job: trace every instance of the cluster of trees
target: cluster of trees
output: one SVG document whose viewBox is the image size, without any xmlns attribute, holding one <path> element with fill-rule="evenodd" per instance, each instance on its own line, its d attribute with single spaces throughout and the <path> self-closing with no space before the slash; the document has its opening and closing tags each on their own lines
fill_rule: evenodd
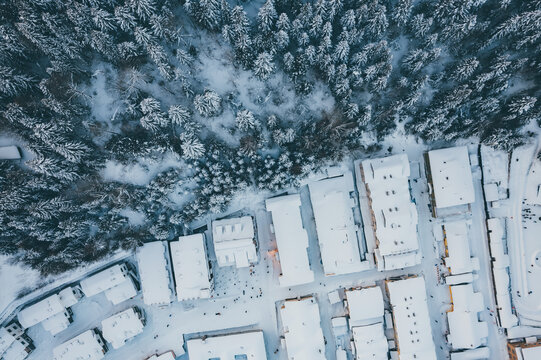
<svg viewBox="0 0 541 360">
<path fill-rule="evenodd" d="M 273 191 L 294 185 L 311 171 L 355 151 L 371 152 L 378 144 L 362 142 L 368 133 L 381 140 L 402 121 L 409 132 L 427 141 L 475 137 L 492 146 L 509 149 L 524 141 L 524 126 L 541 120 L 541 1 L 499 0 L 361 0 L 267 0 L 251 18 L 243 7 L 227 0 L 68 0 L 64 1 L 6 0 L 0 10 L 0 127 L 3 133 L 16 139 L 31 154 L 24 163 L 0 162 L 0 250 L 46 273 L 60 272 L 105 255 L 118 248 L 132 248 L 143 241 L 170 239 L 182 233 L 189 222 L 211 212 L 223 212 L 234 195 L 251 187 Z M 233 93 L 224 97 L 222 89 L 210 89 L 198 75 L 199 42 L 201 32 L 229 50 L 233 66 L 250 72 L 264 84 L 284 74 L 301 104 L 320 83 L 327 87 L 335 100 L 336 108 L 325 113 L 304 113 L 294 119 L 282 118 L 262 104 L 260 110 L 247 109 Z M 161 172 L 145 186 L 104 180 L 100 173 L 108 160 L 130 165 L 142 158 L 160 162 L 167 153 L 186 165 Z M 114 130 L 93 118 L 88 90 L 97 64 L 105 64 L 116 72 L 110 84 L 120 104 L 114 116 Z M 209 125 L 227 112 L 234 112 L 234 122 L 227 131 L 236 141 L 227 141 Z M 147 221 L 137 227 L 120 214 L 128 208 L 142 213 Z"/>
</svg>

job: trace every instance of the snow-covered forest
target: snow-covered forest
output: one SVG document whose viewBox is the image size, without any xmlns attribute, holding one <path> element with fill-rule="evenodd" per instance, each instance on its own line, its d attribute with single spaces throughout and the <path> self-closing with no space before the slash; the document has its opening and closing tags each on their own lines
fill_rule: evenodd
<svg viewBox="0 0 541 360">
<path fill-rule="evenodd" d="M 502 0 L 273 0 L 261 1 L 191 0 L 0 0 L 0 136 L 12 138 L 25 151 L 24 162 L 0 161 L 0 252 L 12 256 L 46 274 L 60 272 L 101 257 L 119 248 L 130 249 L 145 241 L 171 239 L 185 231 L 186 224 L 210 212 L 222 212 L 237 193 L 256 189 L 273 191 L 292 186 L 318 168 L 352 154 L 368 154 L 378 148 L 378 142 L 399 127 L 427 142 L 473 137 L 488 145 L 509 149 L 521 143 L 541 116 L 541 0 Z"/>
</svg>

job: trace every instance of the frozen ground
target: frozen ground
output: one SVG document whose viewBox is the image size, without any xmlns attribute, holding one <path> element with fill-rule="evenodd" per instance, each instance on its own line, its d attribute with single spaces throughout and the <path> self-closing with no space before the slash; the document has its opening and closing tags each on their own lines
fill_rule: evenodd
<svg viewBox="0 0 541 360">
<path fill-rule="evenodd" d="M 270 215 L 266 212 L 260 194 L 249 194 L 234 205 L 240 207 L 245 199 L 246 211 L 256 217 L 259 246 L 260 261 L 251 271 L 247 269 L 218 268 L 209 235 L 207 239 L 208 253 L 213 265 L 215 278 L 215 291 L 212 299 L 180 303 L 176 302 L 164 307 L 150 307 L 143 304 L 140 293 L 136 298 L 115 306 L 108 302 L 103 295 L 82 299 L 73 309 L 75 322 L 66 330 L 53 338 L 38 325 L 28 332 L 35 341 L 37 350 L 28 358 L 32 360 L 50 359 L 55 346 L 90 328 L 99 327 L 102 319 L 134 305 L 143 309 L 147 319 L 147 325 L 143 333 L 130 341 L 124 347 L 109 352 L 105 358 L 119 360 L 142 360 L 153 354 L 173 350 L 178 354 L 183 354 L 182 347 L 186 339 L 208 334 L 219 334 L 258 328 L 264 331 L 268 359 L 273 360 L 287 360 L 286 352 L 280 345 L 281 331 L 277 308 L 284 299 L 307 295 L 315 295 L 319 302 L 323 333 L 327 341 L 326 352 L 327 359 L 335 359 L 336 342 L 331 329 L 331 317 L 343 315 L 343 306 L 330 304 L 327 293 L 335 289 L 370 284 L 401 275 L 423 275 L 426 281 L 427 295 L 433 336 L 440 359 L 448 358 L 449 351 L 446 340 L 447 325 L 446 312 L 450 307 L 449 291 L 441 276 L 445 269 L 442 261 L 443 251 L 441 239 L 435 239 L 434 230 L 442 220 L 432 218 L 423 161 L 423 152 L 427 149 L 408 138 L 397 137 L 388 141 L 393 147 L 393 153 L 406 152 L 411 162 L 420 164 L 421 178 L 412 181 L 412 194 L 419 211 L 419 236 L 423 259 L 421 264 L 411 268 L 383 273 L 373 270 L 353 274 L 325 277 L 322 268 L 315 226 L 307 186 L 301 187 L 302 215 L 310 240 L 309 256 L 315 275 L 314 283 L 288 288 L 279 288 L 278 283 L 278 266 L 267 253 L 276 247 L 269 229 Z M 505 340 L 500 334 L 493 315 L 495 309 L 485 227 L 485 211 L 483 205 L 480 170 L 473 167 L 476 200 L 471 209 L 471 213 L 462 216 L 472 219 L 471 249 L 473 256 L 479 258 L 481 267 L 474 285 L 475 290 L 483 293 L 487 309 L 480 314 L 480 320 L 489 322 L 489 346 L 492 354 L 491 359 L 506 359 Z M 346 161 L 342 166 L 352 168 L 352 164 Z M 135 265 L 135 259 L 131 256 L 127 259 Z M 472 146 L 470 151 L 475 153 L 476 147 Z M 188 359 L 185 354 L 178 359 Z"/>
</svg>

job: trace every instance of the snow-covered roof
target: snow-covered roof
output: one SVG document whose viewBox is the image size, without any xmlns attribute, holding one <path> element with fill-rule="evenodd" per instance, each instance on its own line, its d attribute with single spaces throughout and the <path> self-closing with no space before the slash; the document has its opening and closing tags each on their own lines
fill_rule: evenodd
<svg viewBox="0 0 541 360">
<path fill-rule="evenodd" d="M 65 310 L 52 316 L 48 318 L 41 323 L 44 329 L 49 332 L 53 335 L 57 334 L 68 328 L 70 324 L 69 316 Z"/>
<path fill-rule="evenodd" d="M 115 305 L 125 301 L 134 297 L 137 295 L 137 290 L 133 281 L 129 275 L 124 281 L 117 285 L 109 289 L 105 290 L 105 297 Z"/>
<path fill-rule="evenodd" d="M 389 270 L 411 266 L 420 263 L 421 256 L 417 254 L 419 247 L 417 232 L 418 216 L 416 207 L 411 199 L 408 178 L 410 174 L 410 168 L 407 154 L 399 154 L 383 158 L 364 160 L 362 164 L 362 172 L 367 188 L 374 220 L 375 233 L 377 241 L 378 270 Z"/>
<path fill-rule="evenodd" d="M 81 281 L 80 285 L 83 292 L 87 297 L 93 296 L 104 291 L 109 289 L 122 283 L 126 280 L 127 275 L 127 271 L 125 269 L 125 264 L 120 265 L 118 264 L 97 273 Z"/>
<path fill-rule="evenodd" d="M 279 282 L 281 286 L 291 286 L 308 283 L 314 281 L 314 274 L 310 267 L 307 250 L 309 245 L 307 233 L 303 225 L 300 209 L 301 203 L 299 194 L 290 195 L 277 197 L 266 200 L 266 209 L 271 212 L 273 225 L 278 251 L 279 258 L 282 272 L 279 278 Z"/>
<path fill-rule="evenodd" d="M 356 360 L 388 360 L 388 343 L 384 331 L 383 323 L 379 322 L 371 325 L 353 327 L 352 329 L 353 339 L 355 347 Z"/>
<path fill-rule="evenodd" d="M 157 241 L 155 242 L 147 243 L 137 249 L 136 255 L 143 296 L 143 300 L 146 305 L 167 304 L 171 303 L 171 298 L 172 292 L 169 286 L 170 281 L 166 258 L 166 246 L 164 242 Z"/>
<path fill-rule="evenodd" d="M 203 234 L 196 234 L 187 236 L 181 236 L 178 241 L 174 241 L 170 243 L 172 262 L 176 286 L 177 297 L 179 301 L 203 298 L 209 298 L 211 286 L 209 268 L 206 254 L 205 239 Z"/>
<path fill-rule="evenodd" d="M 387 282 L 387 286 L 392 307 L 398 346 L 400 353 L 400 359 L 411 359 L 436 360 L 437 358 L 431 328 L 426 295 L 426 289 L 425 282 L 423 277 L 413 277 L 407 279 Z"/>
<path fill-rule="evenodd" d="M 382 292 L 380 287 L 375 286 L 361 289 L 348 290 L 345 292 L 347 300 L 349 312 L 349 318 L 350 327 L 373 324 L 381 321 L 384 315 L 384 304 Z"/>
<path fill-rule="evenodd" d="M 54 294 L 40 301 L 21 310 L 17 315 L 18 320 L 23 328 L 28 328 L 37 324 L 56 314 L 63 312 L 65 308 L 57 294 Z"/>
<path fill-rule="evenodd" d="M 16 160 L 21 158 L 21 155 L 19 149 L 15 146 L 1 146 L 0 149 L 0 160 Z"/>
<path fill-rule="evenodd" d="M 462 285 L 450 286 L 452 296 L 453 306 L 453 310 L 447 313 L 449 328 L 449 332 L 448 339 L 453 349 L 472 349 L 481 346 L 488 335 L 488 327 L 487 323 L 478 321 L 478 313 L 484 309 L 483 297 L 482 293 L 474 293 L 472 284 L 466 284 Z"/>
<path fill-rule="evenodd" d="M 320 323 L 319 305 L 314 297 L 308 297 L 300 300 L 289 300 L 285 301 L 280 310 L 281 317 L 286 345 L 288 358 L 290 360 L 309 360 L 325 360 L 325 343 Z"/>
<path fill-rule="evenodd" d="M 105 351 L 103 346 L 98 341 L 98 335 L 95 334 L 93 330 L 87 330 L 81 334 L 54 348 L 53 350 L 54 360 L 99 360 L 104 358 Z"/>
<path fill-rule="evenodd" d="M 476 261 L 471 255 L 468 232 L 468 224 L 464 221 L 454 221 L 443 224 L 443 228 L 445 233 L 446 244 L 448 252 L 448 255 L 445 259 L 446 266 L 450 268 L 450 272 L 454 275 L 458 274 L 467 273 L 476 270 Z"/>
<path fill-rule="evenodd" d="M 12 344 L 16 340 L 14 336 L 8 332 L 6 328 L 2 327 L 1 329 L 0 327 L 0 357 Z"/>
<path fill-rule="evenodd" d="M 175 360 L 174 352 L 170 351 L 160 355 L 154 355 L 147 359 L 148 360 Z"/>
<path fill-rule="evenodd" d="M 110 343 L 114 349 L 118 349 L 124 345 L 126 341 L 143 332 L 144 326 L 138 315 L 133 308 L 130 308 L 105 319 L 101 322 L 102 326 L 102 332 L 104 339 Z"/>
<path fill-rule="evenodd" d="M 327 276 L 357 272 L 366 270 L 361 260 L 359 246 L 360 231 L 354 220 L 353 208 L 355 207 L 355 200 L 351 194 L 355 191 L 352 173 L 348 171 L 342 175 L 317 181 L 309 184 L 310 195 L 317 231 L 324 271 Z"/>
<path fill-rule="evenodd" d="M 243 267 L 247 267 L 252 264 L 257 263 L 258 259 L 254 239 L 254 227 L 251 215 L 242 217 L 218 220 L 212 222 L 212 228 L 214 247 L 215 252 L 219 266 L 235 266 L 239 268 Z"/>
<path fill-rule="evenodd" d="M 430 170 L 436 206 L 438 208 L 444 208 L 462 205 L 475 202 L 475 195 L 468 151 L 466 146 L 448 148 L 429 151 L 428 156 L 430 164 Z"/>
<path fill-rule="evenodd" d="M 451 352 L 450 357 L 451 355 L 451 360 L 479 360 L 490 359 L 490 349 L 487 347 L 479 347 L 481 348 L 467 350 L 458 352 Z"/>
<path fill-rule="evenodd" d="M 215 336 L 190 340 L 186 341 L 188 354 L 191 359 L 210 359 L 233 360 L 237 359 L 256 360 L 267 360 L 263 331 L 254 331 L 222 336 Z M 243 355 L 246 357 L 241 357 Z"/>
<path fill-rule="evenodd" d="M 535 347 L 531 347 L 523 348 L 521 349 L 523 360 L 537 360 L 541 359 L 541 346 L 533 346 Z"/>
<path fill-rule="evenodd" d="M 74 305 L 78 302 L 78 297 L 76 296 L 74 288 L 70 287 L 66 287 L 58 293 L 61 302 L 66 308 L 70 307 Z"/>
<path fill-rule="evenodd" d="M 16 341 L 11 344 L 11 345 L 2 355 L 0 352 L 0 358 L 3 360 L 22 360 L 26 359 L 29 354 L 26 347 L 20 342 Z"/>
</svg>

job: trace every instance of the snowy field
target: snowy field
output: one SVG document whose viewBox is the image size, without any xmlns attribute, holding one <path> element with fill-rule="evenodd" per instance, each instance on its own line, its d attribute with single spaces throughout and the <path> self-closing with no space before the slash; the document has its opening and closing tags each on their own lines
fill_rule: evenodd
<svg viewBox="0 0 541 360">
<path fill-rule="evenodd" d="M 444 253 L 443 241 L 437 231 L 443 221 L 432 217 L 423 157 L 425 148 L 406 139 L 400 146 L 393 140 L 393 153 L 406 152 L 411 164 L 419 164 L 420 177 L 411 180 L 412 194 L 419 213 L 419 238 L 422 255 L 422 264 L 410 268 L 385 272 L 379 272 L 374 269 L 357 273 L 326 277 L 322 267 L 314 217 L 307 185 L 301 187 L 302 215 L 309 239 L 308 255 L 316 278 L 313 283 L 282 289 L 278 284 L 279 265 L 269 252 L 277 247 L 270 231 L 270 213 L 266 212 L 263 201 L 254 196 L 248 197 L 253 203 L 246 203 L 244 213 L 255 217 L 260 260 L 252 269 L 236 269 L 232 267 L 218 267 L 214 254 L 211 235 L 207 229 L 207 247 L 214 274 L 215 286 L 212 298 L 194 301 L 176 302 L 166 306 L 147 306 L 143 303 L 141 292 L 134 298 L 114 306 L 101 294 L 88 298 L 84 298 L 72 308 L 74 321 L 68 329 L 53 337 L 38 324 L 28 331 L 36 346 L 36 350 L 28 357 L 32 360 L 52 359 L 52 348 L 89 329 L 101 327 L 101 320 L 133 306 L 143 309 L 147 322 L 143 333 L 130 340 L 121 348 L 107 352 L 106 359 L 125 360 L 142 360 L 152 355 L 172 350 L 182 359 L 186 359 L 184 342 L 189 339 L 206 335 L 224 334 L 249 330 L 263 330 L 268 360 L 287 360 L 286 350 L 281 346 L 280 338 L 282 334 L 281 321 L 277 311 L 283 300 L 308 295 L 315 296 L 319 304 L 323 334 L 326 341 L 326 359 L 336 359 L 335 351 L 337 344 L 348 348 L 351 359 L 351 344 L 343 337 L 335 338 L 331 326 L 331 317 L 344 316 L 345 310 L 343 304 L 331 304 L 327 294 L 336 289 L 371 285 L 375 283 L 384 289 L 383 280 L 405 275 L 423 275 L 426 282 L 428 304 L 434 342 L 440 359 L 448 358 L 450 350 L 446 338 L 448 330 L 446 313 L 450 308 L 449 287 L 444 284 L 443 274 L 447 271 L 443 261 Z M 494 316 L 495 306 L 491 276 L 481 179 L 480 166 L 472 166 L 476 201 L 467 213 L 458 215 L 453 219 L 465 219 L 471 221 L 471 253 L 480 260 L 480 268 L 473 284 L 475 291 L 483 294 L 486 307 L 479 315 L 479 320 L 488 322 L 489 330 L 488 346 L 491 352 L 491 359 L 506 359 L 505 338 L 500 333 Z M 137 266 L 135 255 L 126 258 L 133 266 Z M 346 161 L 343 166 L 353 171 L 353 165 Z M 367 211 L 361 200 L 360 212 Z M 469 153 L 475 153 L 477 146 L 472 146 Z M 386 293 L 386 309 L 390 309 Z M 363 250 L 367 244 L 359 244 Z M 392 337 L 392 331 L 386 335 Z"/>
</svg>

